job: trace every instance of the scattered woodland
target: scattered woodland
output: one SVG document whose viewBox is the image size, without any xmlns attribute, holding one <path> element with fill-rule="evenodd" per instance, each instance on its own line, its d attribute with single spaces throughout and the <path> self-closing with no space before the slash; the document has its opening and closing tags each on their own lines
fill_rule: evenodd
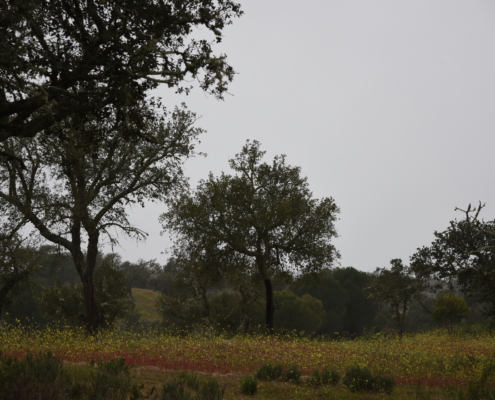
<svg viewBox="0 0 495 400">
<path fill-rule="evenodd" d="M 203 130 L 196 125 L 198 117 L 183 104 L 169 110 L 150 94 L 159 87 L 169 89 L 170 94 L 201 90 L 221 101 L 236 73 L 224 54 L 215 53 L 226 26 L 242 15 L 241 5 L 229 0 L 206 1 L 62 0 L 2 1 L 0 20 L 0 399 L 215 399 L 255 396 L 262 398 L 416 398 L 491 399 L 495 397 L 493 323 L 495 316 L 495 222 L 482 219 L 483 203 L 459 210 L 459 218 L 435 232 L 435 241 L 412 254 L 409 260 L 396 259 L 370 273 L 338 265 L 339 253 L 334 244 L 339 213 L 338 198 L 314 198 L 307 176 L 283 154 L 266 161 L 261 142 L 250 140 L 228 161 L 229 168 L 217 176 L 210 174 L 191 189 L 183 165 L 194 155 Z M 130 222 L 131 207 L 152 201 L 163 204 L 163 213 L 155 217 L 175 243 L 165 266 L 146 258 L 133 263 L 100 251 L 104 240 L 116 245 L 120 237 L 146 238 L 146 232 Z"/>
</svg>

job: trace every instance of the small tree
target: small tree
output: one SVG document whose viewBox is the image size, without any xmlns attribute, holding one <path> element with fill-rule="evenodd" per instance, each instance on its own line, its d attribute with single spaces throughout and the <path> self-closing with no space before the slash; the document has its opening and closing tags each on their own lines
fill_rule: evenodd
<svg viewBox="0 0 495 400">
<path fill-rule="evenodd" d="M 299 297 L 288 290 L 284 290 L 275 292 L 274 300 L 278 311 L 275 319 L 278 327 L 290 330 L 294 330 L 308 334 L 314 333 L 321 328 L 326 316 L 326 314 L 321 301 L 308 294 Z"/>
<path fill-rule="evenodd" d="M 390 270 L 383 268 L 377 268 L 371 284 L 367 289 L 369 296 L 375 299 L 378 303 L 387 304 L 391 307 L 393 318 L 397 321 L 399 336 L 402 337 L 404 330 L 404 321 L 409 307 L 414 300 L 420 296 L 421 292 L 425 290 L 424 282 L 420 279 L 415 277 L 410 268 L 404 265 L 400 259 L 395 259 L 391 261 L 391 266 Z"/>
<path fill-rule="evenodd" d="M 449 226 L 443 232 L 435 232 L 435 239 L 430 246 L 421 248 L 411 257 L 411 265 L 414 269 L 415 273 L 422 276 L 426 279 L 430 278 L 445 282 L 454 281 L 463 293 L 479 302 L 484 304 L 483 314 L 487 317 L 495 318 L 495 220 L 487 221 L 480 219 L 479 214 L 484 206 L 480 204 L 478 207 L 472 208 L 470 204 L 465 212 L 465 219 L 451 221 Z"/>
<path fill-rule="evenodd" d="M 236 175 L 223 174 L 217 178 L 210 174 L 208 181 L 201 181 L 194 194 L 186 193 L 169 202 L 169 211 L 161 216 L 163 227 L 176 235 L 176 248 L 188 249 L 189 254 L 233 254 L 248 259 L 238 265 L 247 265 L 249 260 L 254 261 L 265 286 L 266 304 L 266 328 L 273 329 L 274 305 L 272 279 L 276 271 L 316 271 L 331 264 L 338 254 L 331 242 L 336 235 L 334 224 L 339 209 L 332 198 L 314 199 L 308 187 L 307 179 L 300 176 L 300 168 L 287 165 L 284 156 L 276 156 L 271 165 L 261 162 L 264 154 L 260 149 L 260 142 L 248 142 L 239 154 L 229 162 Z"/>
<path fill-rule="evenodd" d="M 459 297 L 452 293 L 441 293 L 437 298 L 432 316 L 436 322 L 445 326 L 446 326 L 450 333 L 453 331 L 454 327 L 464 319 L 468 318 L 471 311 L 463 298 Z"/>
</svg>

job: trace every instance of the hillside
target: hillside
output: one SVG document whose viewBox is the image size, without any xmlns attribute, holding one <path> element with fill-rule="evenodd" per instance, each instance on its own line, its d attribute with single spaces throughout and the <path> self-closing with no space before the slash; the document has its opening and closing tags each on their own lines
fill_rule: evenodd
<svg viewBox="0 0 495 400">
<path fill-rule="evenodd" d="M 151 321 L 159 321 L 162 319 L 156 309 L 155 304 L 160 294 L 159 292 L 147 289 L 143 289 L 133 288 L 132 293 L 136 303 L 136 311 L 141 312 L 141 319 Z"/>
</svg>

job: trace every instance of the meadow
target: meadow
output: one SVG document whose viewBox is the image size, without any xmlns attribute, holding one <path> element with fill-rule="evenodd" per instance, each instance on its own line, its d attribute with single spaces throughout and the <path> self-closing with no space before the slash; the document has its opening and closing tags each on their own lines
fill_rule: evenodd
<svg viewBox="0 0 495 400">
<path fill-rule="evenodd" d="M 232 387 L 236 386 L 241 378 L 247 374 L 252 375 L 261 365 L 268 363 L 286 366 L 296 365 L 302 370 L 303 380 L 315 370 L 327 367 L 343 373 L 352 366 L 368 367 L 374 374 L 393 376 L 398 386 L 392 398 L 418 398 L 419 387 L 438 393 L 444 393 L 453 387 L 464 387 L 481 376 L 483 370 L 495 361 L 495 338 L 488 333 L 449 335 L 442 330 L 432 332 L 407 335 L 400 340 L 395 336 L 376 334 L 353 340 L 340 339 L 322 340 L 284 336 L 210 336 L 190 335 L 181 337 L 157 331 L 134 333 L 116 330 L 103 332 L 96 336 L 89 336 L 81 329 L 65 327 L 39 330 L 21 327 L 4 326 L 0 331 L 0 348 L 5 355 L 22 359 L 29 353 L 49 352 L 62 359 L 69 365 L 76 365 L 93 360 L 109 360 L 124 358 L 138 380 L 148 385 L 156 384 L 179 371 L 187 371 L 216 376 Z M 261 384 L 257 398 L 314 398 L 316 392 L 308 387 L 275 382 Z M 321 390 L 326 399 L 342 387 Z M 240 394 L 232 388 L 230 398 L 237 398 Z M 366 398 L 345 392 L 349 398 Z M 279 396 L 269 392 L 286 394 Z"/>
</svg>

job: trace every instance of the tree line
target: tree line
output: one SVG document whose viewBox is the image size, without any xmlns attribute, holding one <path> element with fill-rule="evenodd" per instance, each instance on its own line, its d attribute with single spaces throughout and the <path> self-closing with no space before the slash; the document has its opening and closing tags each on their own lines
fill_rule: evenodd
<svg viewBox="0 0 495 400">
<path fill-rule="evenodd" d="M 392 260 L 390 269 L 378 268 L 373 275 L 334 267 L 340 255 L 334 245 L 339 209 L 333 197 L 315 199 L 300 168 L 288 164 L 283 154 L 266 163 L 260 142 L 250 140 L 229 163 L 232 172 L 206 178 L 192 191 L 183 172 L 183 164 L 194 155 L 202 129 L 196 126 L 197 116 L 183 105 L 168 110 L 150 92 L 161 85 L 182 94 L 190 92 L 189 80 L 195 79 L 201 89 L 221 100 L 235 74 L 224 54 L 214 54 L 214 46 L 221 41 L 224 28 L 243 13 L 239 4 L 229 0 L 205 1 L 63 0 L 9 0 L 0 6 L 0 238 L 1 275 L 0 304 L 3 309 L 22 284 L 45 269 L 42 264 L 56 255 L 70 259 L 78 280 L 48 284 L 42 303 L 46 314 L 61 318 L 73 313 L 91 334 L 109 325 L 132 309 L 132 295 L 117 256 L 99 254 L 103 237 L 117 245 L 120 234 L 142 240 L 147 234 L 129 222 L 129 206 L 152 201 L 164 202 L 168 209 L 159 218 L 164 230 L 174 238 L 173 261 L 178 266 L 159 302 L 163 316 L 178 325 L 200 319 L 238 330 L 248 329 L 263 315 L 261 325 L 271 332 L 278 326 L 305 326 L 304 330 L 328 333 L 331 328 L 357 335 L 368 327 L 364 313 L 358 324 L 353 316 L 371 305 L 390 309 L 400 335 L 406 329 L 407 317 L 418 304 L 426 313 L 435 314 L 428 302 L 433 292 L 454 286 L 471 299 L 483 305 L 483 315 L 489 319 L 495 316 L 494 222 L 478 218 L 483 205 L 465 210 L 463 220 L 453 221 L 445 231 L 435 233 L 435 242 L 415 252 L 407 266 L 400 260 Z M 306 323 L 287 322 L 298 314 L 281 312 L 288 303 L 291 310 L 304 310 Z M 458 300 L 445 298 L 443 303 L 460 306 L 456 319 L 469 315 Z M 326 289 L 311 289 L 307 281 L 312 276 L 329 285 Z M 237 319 L 220 319 L 222 303 Z M 56 306 L 56 300 L 68 295 L 67 301 Z"/>
</svg>

